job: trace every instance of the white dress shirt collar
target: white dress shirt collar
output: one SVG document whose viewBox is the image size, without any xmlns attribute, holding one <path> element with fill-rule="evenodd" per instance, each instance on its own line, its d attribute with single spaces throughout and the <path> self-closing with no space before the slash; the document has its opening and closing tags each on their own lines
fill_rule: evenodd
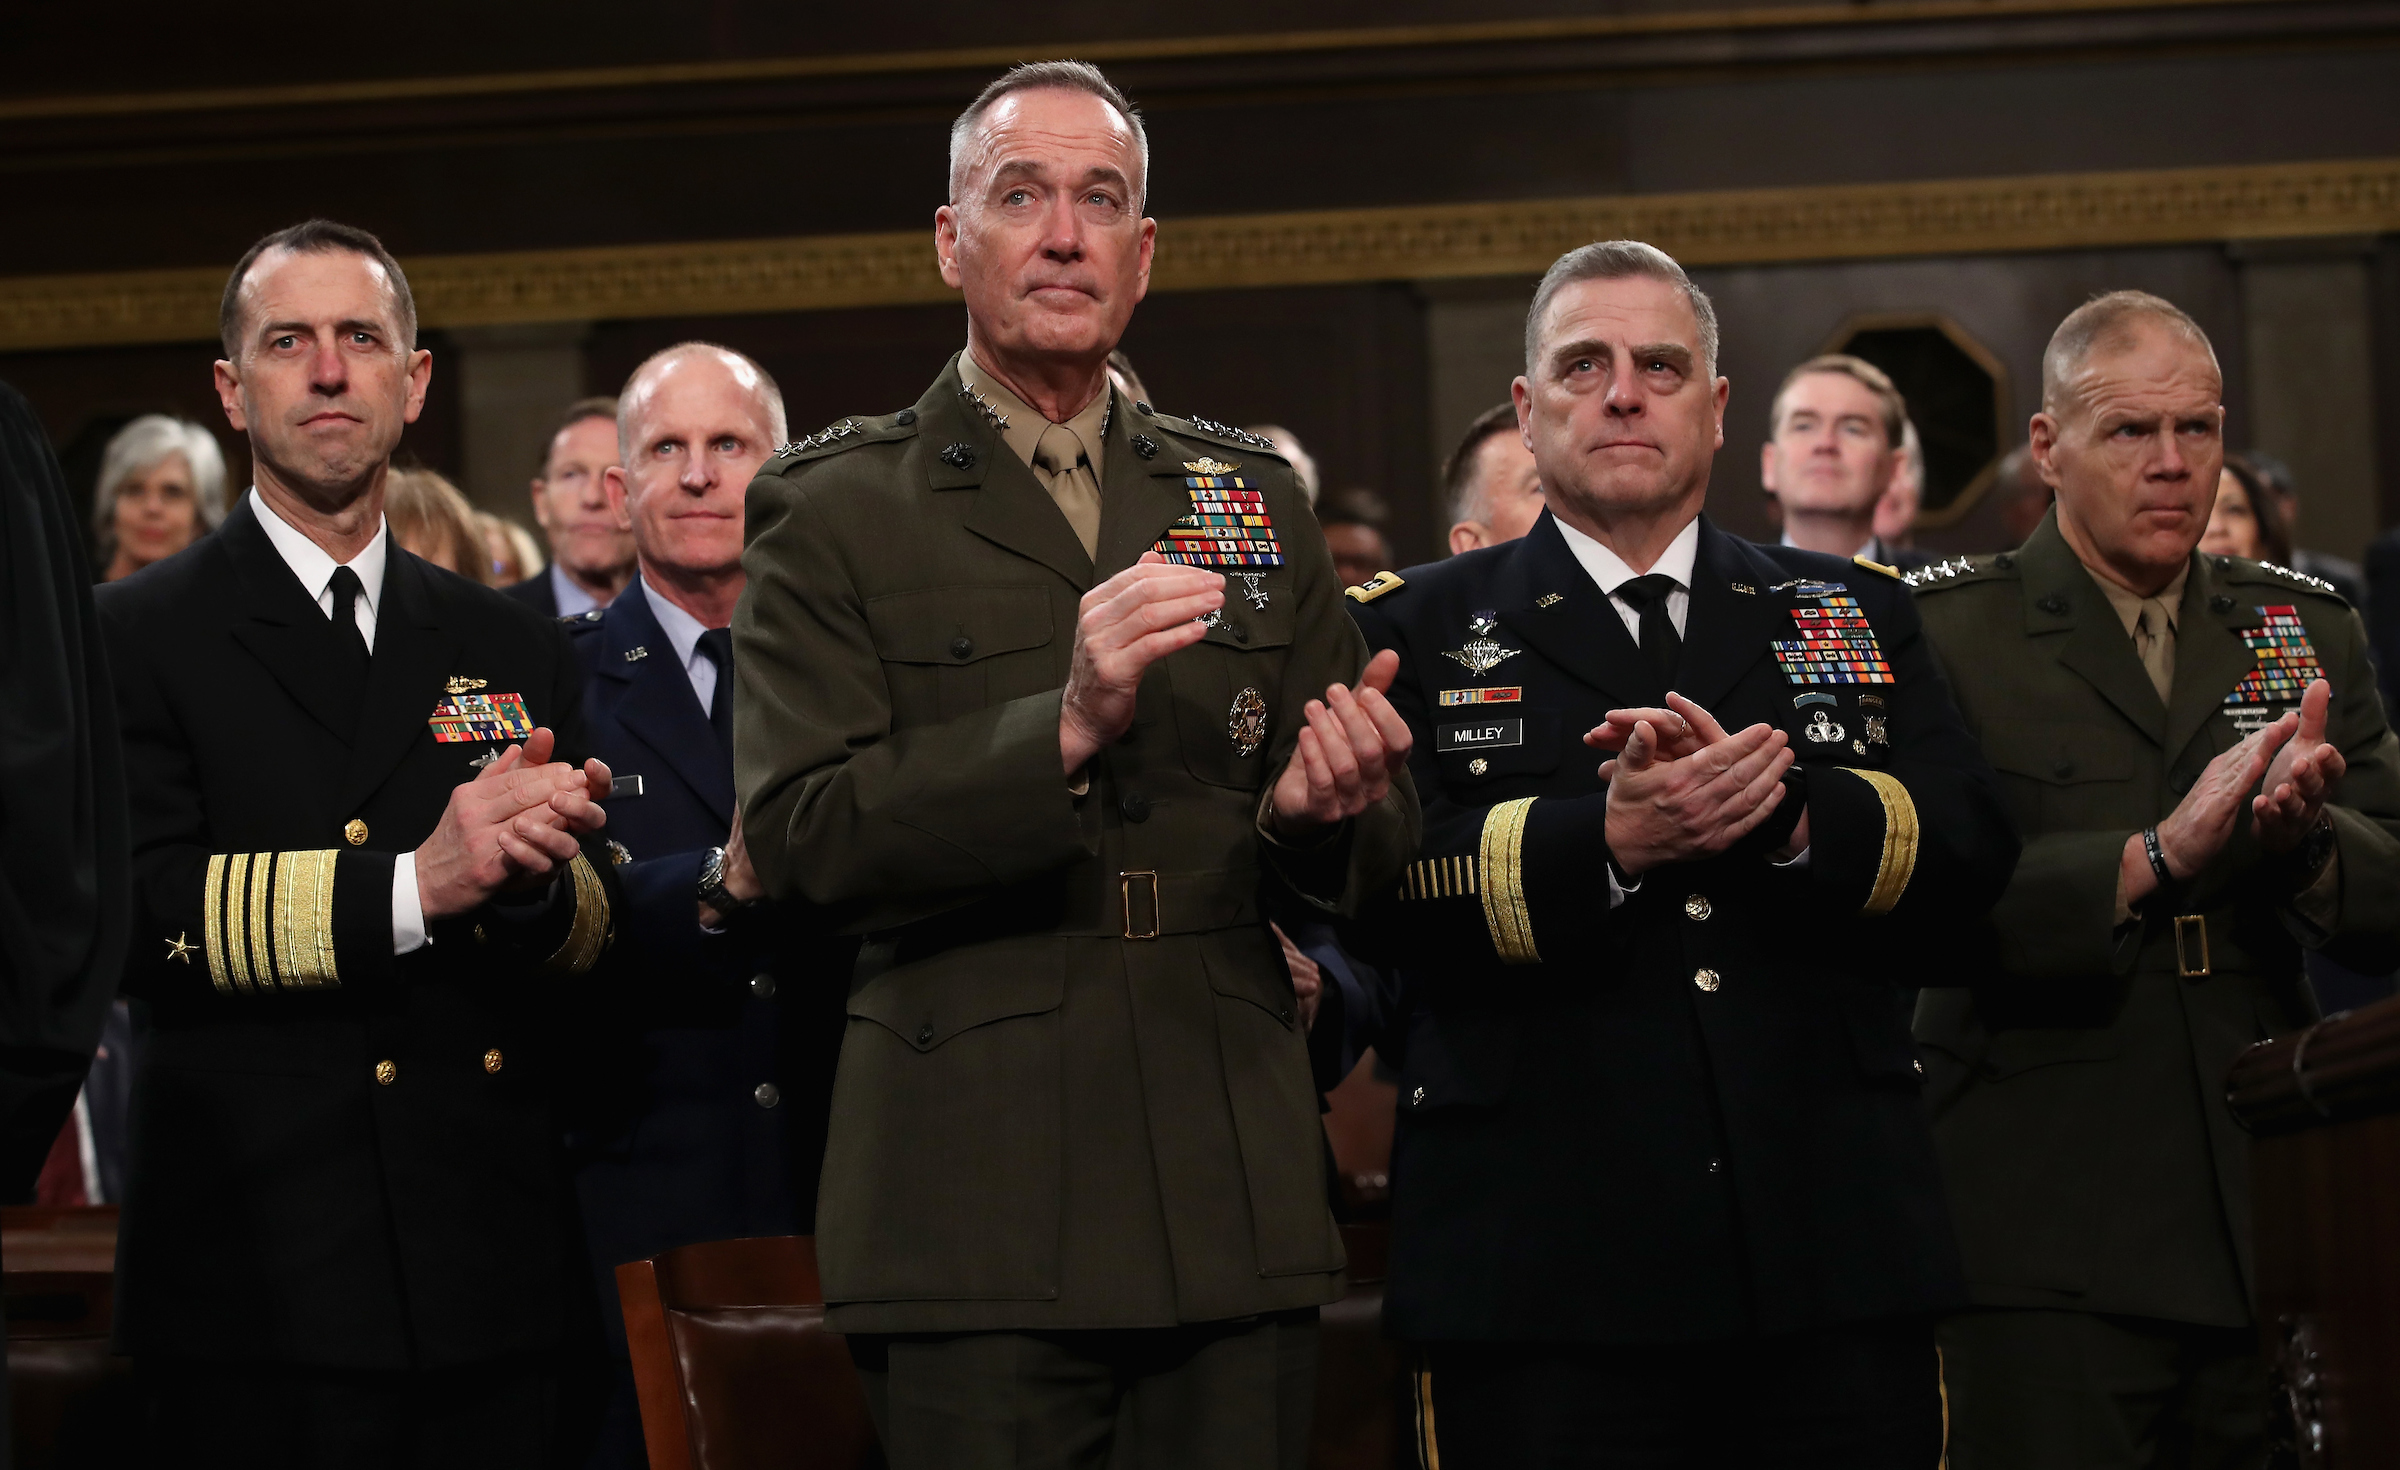
<svg viewBox="0 0 2400 1470">
<path fill-rule="evenodd" d="M 253 511 L 274 547 L 313 601 L 330 617 L 332 608 L 330 581 L 338 565 L 322 547 L 279 516 L 253 486 L 248 495 Z M 374 628 L 379 609 L 389 552 L 389 529 L 387 521 L 379 523 L 374 537 L 348 564 L 357 576 L 363 590 L 357 606 L 358 624 L 370 650 L 374 647 Z"/>
<path fill-rule="evenodd" d="M 1604 593 L 1613 595 L 1620 585 L 1638 575 L 1610 548 L 1561 519 L 1553 518 L 1573 555 Z M 1696 561 L 1698 534 L 1697 515 L 1683 527 L 1651 567 L 1649 573 L 1666 575 L 1688 592 Z"/>
<path fill-rule="evenodd" d="M 568 575 L 560 564 L 554 560 L 549 567 L 547 572 L 559 617 L 577 616 L 604 605 Z"/>
</svg>

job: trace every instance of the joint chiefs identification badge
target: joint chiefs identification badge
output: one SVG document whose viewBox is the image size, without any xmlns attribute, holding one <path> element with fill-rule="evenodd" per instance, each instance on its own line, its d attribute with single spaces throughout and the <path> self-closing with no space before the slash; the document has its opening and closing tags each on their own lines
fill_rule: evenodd
<svg viewBox="0 0 2400 1470">
<path fill-rule="evenodd" d="M 1234 698 L 1228 715 L 1228 734 L 1237 756 L 1245 758 L 1256 754 L 1265 742 L 1268 724 L 1268 706 L 1261 692 L 1256 687 L 1244 687 Z"/>
<path fill-rule="evenodd" d="M 521 695 L 512 693 L 486 695 L 461 693 L 437 703 L 428 719 L 435 739 L 439 744 L 518 740 L 528 738 L 535 728 L 525 709 Z"/>
</svg>

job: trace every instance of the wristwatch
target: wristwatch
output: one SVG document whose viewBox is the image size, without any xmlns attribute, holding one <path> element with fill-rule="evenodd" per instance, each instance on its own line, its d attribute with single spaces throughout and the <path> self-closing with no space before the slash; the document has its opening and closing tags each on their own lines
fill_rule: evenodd
<svg viewBox="0 0 2400 1470">
<path fill-rule="evenodd" d="M 709 848 L 704 854 L 699 868 L 697 897 L 699 902 L 720 914 L 730 914 L 747 908 L 759 900 L 742 900 L 734 898 L 724 887 L 725 849 L 720 846 Z"/>
</svg>

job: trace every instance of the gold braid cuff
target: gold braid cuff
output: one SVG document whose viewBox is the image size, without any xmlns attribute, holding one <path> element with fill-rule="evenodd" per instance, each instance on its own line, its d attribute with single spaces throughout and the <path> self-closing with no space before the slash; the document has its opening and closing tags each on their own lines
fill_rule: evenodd
<svg viewBox="0 0 2400 1470">
<path fill-rule="evenodd" d="M 1872 787 L 1882 803 L 1885 818 L 1879 871 L 1862 911 L 1870 915 L 1887 914 L 1897 905 L 1914 873 L 1920 846 L 1919 818 L 1913 800 L 1900 780 L 1884 772 L 1842 767 Z"/>
<path fill-rule="evenodd" d="M 1523 885 L 1522 845 L 1527 816 L 1535 798 L 1518 798 L 1490 807 L 1481 831 L 1480 853 L 1481 901 L 1493 945 L 1500 960 L 1507 965 L 1540 963 Z"/>
<path fill-rule="evenodd" d="M 579 975 L 590 971 L 613 938 L 610 909 L 603 883 L 586 856 L 579 852 L 569 866 L 573 886 L 574 916 L 568 935 L 559 948 L 544 962 L 544 969 L 552 974 Z"/>
<path fill-rule="evenodd" d="M 222 993 L 270 993 L 274 991 L 339 988 L 333 925 L 333 903 L 337 850 L 211 855 L 204 880 L 203 905 L 204 948 L 213 985 Z"/>
<path fill-rule="evenodd" d="M 1477 895 L 1479 859 L 1474 853 L 1447 857 L 1422 859 L 1410 864 L 1403 872 L 1399 894 L 1402 901 Z"/>
</svg>

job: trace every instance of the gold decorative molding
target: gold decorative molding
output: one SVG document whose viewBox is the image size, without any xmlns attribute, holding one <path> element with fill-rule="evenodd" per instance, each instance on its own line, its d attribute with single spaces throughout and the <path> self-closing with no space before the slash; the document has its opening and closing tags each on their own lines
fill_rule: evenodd
<svg viewBox="0 0 2400 1470">
<path fill-rule="evenodd" d="M 1694 267 L 2400 232 L 2400 158 L 2307 163 L 1348 210 L 1171 220 L 1161 224 L 1153 289 L 1173 291 L 1537 274 L 1566 249 L 1598 238 L 1644 238 Z M 928 231 L 410 258 L 405 262 L 426 327 L 616 318 L 778 312 L 953 301 L 937 274 Z M 225 267 L 0 279 L 0 351 L 210 339 Z"/>
</svg>

